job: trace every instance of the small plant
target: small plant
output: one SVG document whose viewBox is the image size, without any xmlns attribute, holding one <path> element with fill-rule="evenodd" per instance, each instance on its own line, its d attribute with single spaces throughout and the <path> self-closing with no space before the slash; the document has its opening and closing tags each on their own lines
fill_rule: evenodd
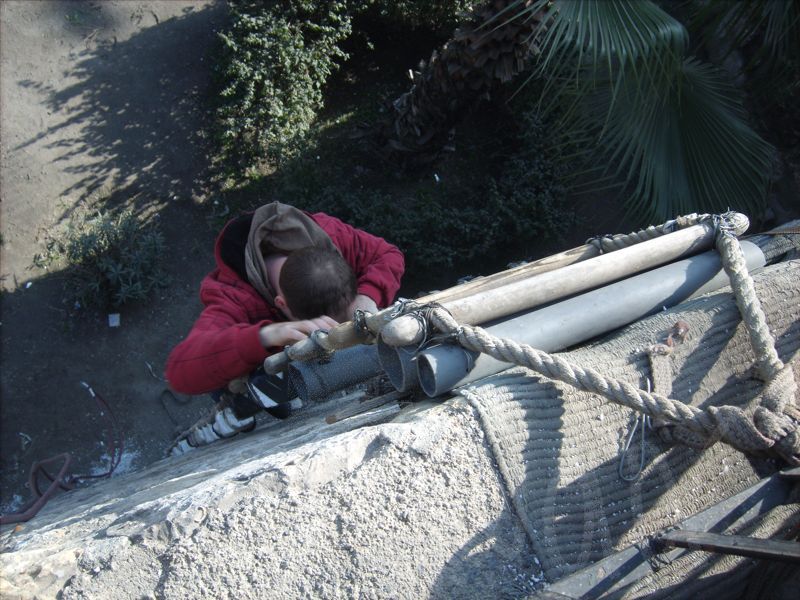
<svg viewBox="0 0 800 600">
<path fill-rule="evenodd" d="M 66 278 L 64 288 L 66 302 L 77 307 L 116 308 L 130 302 L 145 300 L 153 290 L 165 286 L 169 281 L 161 265 L 164 249 L 164 238 L 155 226 L 146 226 L 129 210 L 118 216 L 100 213 L 88 218 L 80 217 L 73 220 L 63 236 L 50 238 L 45 253 L 34 256 L 34 265 L 44 268 L 54 263 L 64 263 Z"/>
<path fill-rule="evenodd" d="M 347 55 L 337 45 L 351 33 L 351 21 L 345 2 L 329 1 L 319 3 L 302 0 L 276 0 L 268 3 L 240 0 L 231 5 L 232 26 L 220 35 L 222 50 L 215 70 L 221 87 L 217 119 L 223 159 L 235 168 L 247 170 L 255 168 L 264 161 L 278 161 L 291 154 L 310 126 L 318 110 L 322 107 L 324 85 L 330 75 Z"/>
<path fill-rule="evenodd" d="M 231 25 L 219 35 L 221 46 L 215 61 L 215 74 L 219 91 L 216 112 L 216 128 L 223 170 L 254 176 L 295 155 L 323 105 L 325 88 L 330 77 L 349 56 L 342 46 L 352 32 L 354 18 L 370 9 L 380 18 L 395 20 L 411 28 L 452 27 L 456 21 L 456 14 L 470 4 L 465 0 L 435 0 L 431 2 L 379 0 L 234 0 L 229 3 L 231 14 Z"/>
</svg>

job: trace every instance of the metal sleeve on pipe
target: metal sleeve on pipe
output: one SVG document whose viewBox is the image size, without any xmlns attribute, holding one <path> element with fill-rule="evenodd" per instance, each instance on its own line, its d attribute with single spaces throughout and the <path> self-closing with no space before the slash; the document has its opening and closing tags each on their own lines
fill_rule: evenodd
<svg viewBox="0 0 800 600">
<path fill-rule="evenodd" d="M 728 279 L 721 266 L 719 256 L 714 250 L 664 266 L 497 324 L 486 329 L 494 336 L 513 339 L 520 343 L 528 344 L 546 352 L 554 352 L 582 342 L 653 314 L 693 297 L 719 289 L 728 284 Z M 438 394 L 507 369 L 510 365 L 483 354 L 476 359 L 474 368 L 461 379 L 448 387 L 439 380 L 442 375 L 450 375 L 453 370 L 441 353 L 438 361 L 424 377 L 435 379 L 427 386 Z M 766 262 L 761 249 L 751 242 L 742 241 L 741 244 L 749 271 L 763 267 Z M 428 349 L 420 353 L 418 364 L 433 365 L 428 358 Z"/>
<path fill-rule="evenodd" d="M 336 352 L 326 361 L 315 360 L 304 362 L 294 362 L 289 365 L 288 369 L 290 381 L 300 398 L 304 401 L 323 401 L 335 392 L 380 374 L 381 370 L 375 345 L 357 346 Z"/>
</svg>

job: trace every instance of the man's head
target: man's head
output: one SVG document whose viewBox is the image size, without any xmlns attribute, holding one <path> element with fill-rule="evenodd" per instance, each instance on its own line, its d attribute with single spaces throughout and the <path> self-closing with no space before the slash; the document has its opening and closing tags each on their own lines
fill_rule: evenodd
<svg viewBox="0 0 800 600">
<path fill-rule="evenodd" d="M 327 315 L 338 321 L 345 321 L 349 319 L 347 309 L 355 298 L 357 287 L 356 278 L 351 268 L 337 251 L 311 247 L 293 252 L 288 256 L 280 267 L 275 303 L 291 320 L 307 319 Z"/>
</svg>

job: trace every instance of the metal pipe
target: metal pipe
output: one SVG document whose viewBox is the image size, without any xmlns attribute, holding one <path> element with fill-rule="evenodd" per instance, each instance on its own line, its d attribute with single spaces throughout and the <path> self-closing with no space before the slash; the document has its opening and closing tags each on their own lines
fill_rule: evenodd
<svg viewBox="0 0 800 600">
<path fill-rule="evenodd" d="M 294 362 L 289 365 L 288 369 L 290 381 L 300 398 L 304 401 L 324 401 L 333 393 L 350 386 L 364 381 L 381 373 L 381 366 L 378 360 L 377 350 L 374 345 L 361 345 L 339 351 L 326 360 L 315 360 L 304 362 Z"/>
<path fill-rule="evenodd" d="M 685 300 L 723 287 L 728 284 L 727 275 L 722 271 L 719 256 L 715 251 L 710 251 L 618 282 L 520 316 L 500 322 L 486 329 L 493 335 L 502 338 L 509 338 L 547 352 L 553 352 L 582 342 L 658 312 Z M 453 345 L 450 351 L 435 350 L 435 360 L 428 350 L 419 353 L 417 360 L 421 386 L 426 394 L 433 397 L 476 380 L 502 371 L 511 365 L 482 354 L 475 360 L 475 366 L 464 377 L 456 378 L 457 368 L 450 364 L 460 365 L 464 359 L 465 350 Z M 741 244 L 749 271 L 763 267 L 766 263 L 763 252 L 757 245 L 743 240 Z"/>
</svg>

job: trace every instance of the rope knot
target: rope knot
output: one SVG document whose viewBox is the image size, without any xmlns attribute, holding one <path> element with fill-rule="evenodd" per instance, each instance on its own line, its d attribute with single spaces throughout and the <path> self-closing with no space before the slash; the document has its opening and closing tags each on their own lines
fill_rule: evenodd
<svg viewBox="0 0 800 600">
<path fill-rule="evenodd" d="M 768 450 L 774 445 L 775 440 L 763 434 L 755 424 L 754 419 L 739 407 L 729 406 L 710 407 L 706 410 L 716 424 L 716 429 L 720 439 L 742 451 L 749 452 L 763 452 Z"/>
<path fill-rule="evenodd" d="M 721 439 L 743 452 L 763 452 L 768 451 L 779 456 L 788 463 L 794 465 L 800 464 L 800 435 L 797 424 L 788 416 L 779 414 L 760 406 L 756 408 L 751 417 L 741 408 L 730 406 L 710 407 L 708 411 L 717 424 L 717 430 Z"/>
<path fill-rule="evenodd" d="M 763 407 L 758 407 L 754 413 L 753 420 L 755 427 L 767 437 L 773 441 L 772 451 L 792 465 L 800 465 L 800 435 L 798 431 L 798 424 L 789 416 L 773 412 Z"/>
<path fill-rule="evenodd" d="M 367 318 L 368 312 L 362 309 L 355 309 L 353 317 L 353 329 L 360 340 L 364 343 L 374 341 L 375 335 L 370 329 L 367 323 Z"/>
</svg>

